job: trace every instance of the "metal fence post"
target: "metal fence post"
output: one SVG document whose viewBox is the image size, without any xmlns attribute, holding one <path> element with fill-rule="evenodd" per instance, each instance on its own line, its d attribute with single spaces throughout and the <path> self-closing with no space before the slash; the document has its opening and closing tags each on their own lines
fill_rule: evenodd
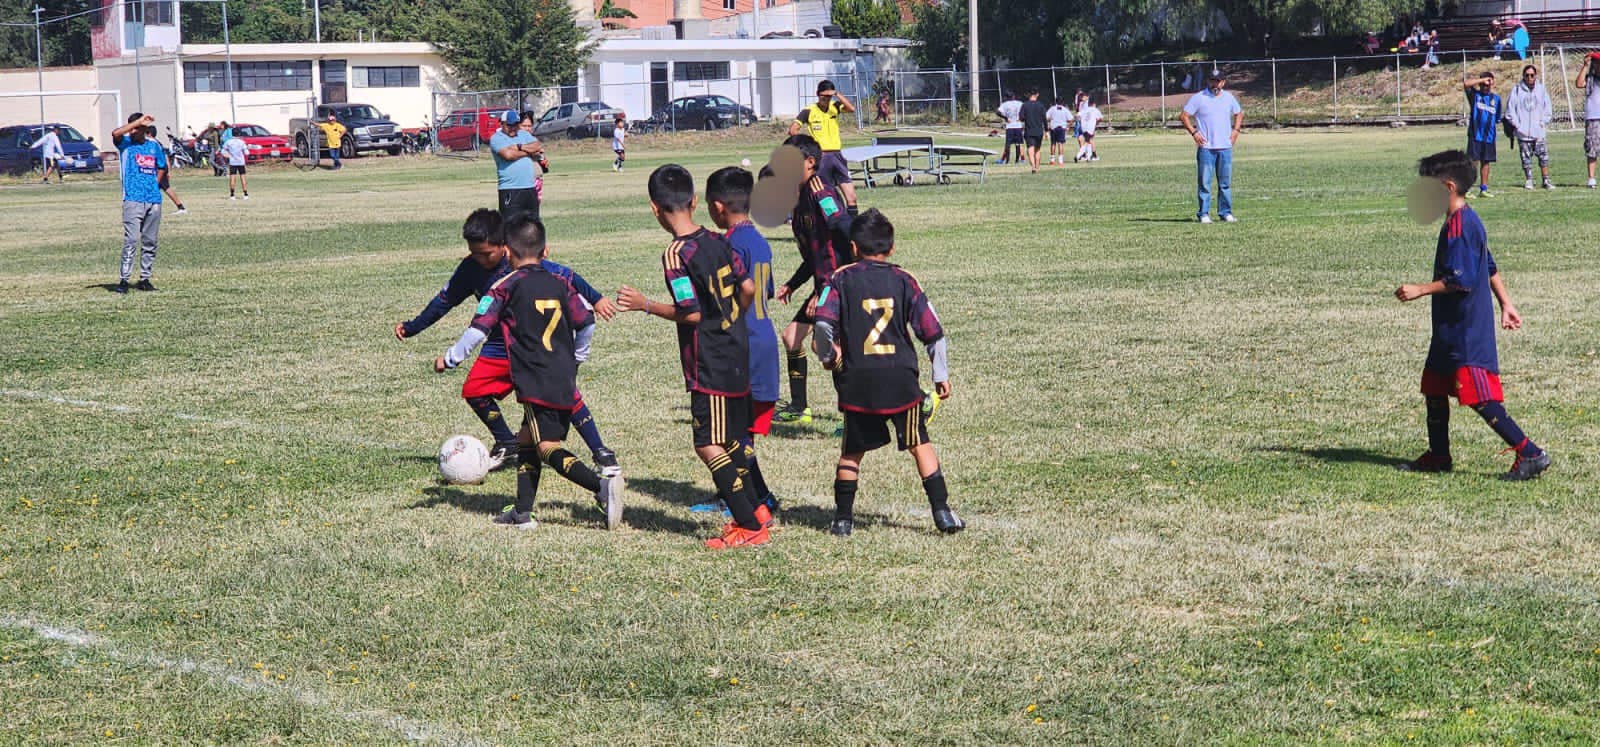
<svg viewBox="0 0 1600 747">
<path fill-rule="evenodd" d="M 1332 117 L 1331 121 L 1336 124 L 1338 120 L 1338 73 L 1337 56 L 1332 57 L 1333 74 L 1332 97 L 1333 104 Z"/>
<path fill-rule="evenodd" d="M 1166 92 L 1165 62 L 1158 62 L 1158 72 L 1160 91 L 1161 124 L 1164 128 L 1167 123 Z"/>
<path fill-rule="evenodd" d="M 1111 86 L 1111 76 L 1109 66 L 1107 63 L 1104 68 L 1105 82 L 1105 92 L 1103 96 L 1104 101 L 1109 105 L 1110 104 Z"/>
<path fill-rule="evenodd" d="M 957 73 L 954 65 L 952 65 L 949 72 L 950 78 L 950 86 L 951 96 L 950 100 L 951 126 L 955 126 L 958 120 L 956 98 L 956 91 Z M 974 75 L 974 80 L 978 79 L 978 76 Z"/>
<path fill-rule="evenodd" d="M 1462 81 L 1467 77 L 1467 52 L 1464 48 L 1461 53 L 1461 67 Z M 1462 115 L 1463 119 L 1470 119 L 1470 111 L 1468 103 L 1463 98 L 1462 105 Z"/>
<path fill-rule="evenodd" d="M 1282 124 L 1279 122 L 1278 99 L 1278 87 L 1276 63 L 1276 59 L 1274 57 L 1271 61 L 1272 95 L 1273 119 L 1275 124 Z"/>
<path fill-rule="evenodd" d="M 1558 47 L 1560 58 L 1561 74 L 1563 82 L 1563 87 L 1568 108 L 1569 122 L 1569 126 L 1575 129 L 1577 128 L 1572 98 L 1572 89 L 1566 62 L 1566 51 L 1564 47 Z"/>
<path fill-rule="evenodd" d="M 1396 121 L 1399 121 L 1401 114 L 1401 99 L 1403 94 L 1403 90 L 1401 74 L 1401 54 L 1397 51 L 1395 55 L 1395 81 L 1396 85 L 1395 94 L 1395 111 Z"/>
<path fill-rule="evenodd" d="M 437 104 L 438 92 L 434 91 L 430 97 L 430 118 L 429 122 L 433 131 L 430 137 L 430 151 L 437 153 L 437 125 L 439 121 L 437 113 Z M 308 124 L 312 117 L 312 113 L 308 112 L 307 118 Z M 314 111 L 314 108 L 308 105 L 308 110 Z"/>
<path fill-rule="evenodd" d="M 1060 99 L 1056 76 L 1056 68 L 1052 65 L 1050 69 L 1051 74 L 1052 92 L 1052 99 L 1056 101 Z"/>
</svg>

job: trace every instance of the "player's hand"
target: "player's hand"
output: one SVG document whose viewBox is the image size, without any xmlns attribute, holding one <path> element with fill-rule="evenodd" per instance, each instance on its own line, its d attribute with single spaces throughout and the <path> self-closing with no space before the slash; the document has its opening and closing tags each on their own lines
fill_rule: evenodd
<svg viewBox="0 0 1600 747">
<path fill-rule="evenodd" d="M 805 311 L 806 316 L 811 317 L 815 317 L 816 302 L 816 298 L 813 297 L 806 302 Z"/>
<path fill-rule="evenodd" d="M 439 357 L 435 359 L 433 366 L 435 373 L 442 373 L 449 370 L 444 357 Z"/>
<path fill-rule="evenodd" d="M 1240 134 L 1239 130 L 1236 129 L 1231 132 L 1230 139 L 1230 145 L 1235 145 Z"/>
<path fill-rule="evenodd" d="M 778 290 L 775 297 L 779 302 L 786 304 L 788 303 L 793 293 L 793 289 L 786 285 L 782 285 Z"/>
<path fill-rule="evenodd" d="M 831 345 L 831 354 L 828 360 L 821 361 L 825 370 L 836 372 L 843 369 L 843 363 L 842 350 L 840 344 L 836 342 Z"/>
<path fill-rule="evenodd" d="M 1192 135 L 1194 142 L 1199 146 L 1204 146 L 1206 141 L 1205 136 L 1197 129 Z"/>
<path fill-rule="evenodd" d="M 617 293 L 617 307 L 620 312 L 639 311 L 645 310 L 646 298 L 640 291 L 625 285 L 620 287 Z"/>
<path fill-rule="evenodd" d="M 1522 318 L 1514 305 L 1508 304 L 1503 304 L 1501 312 L 1501 324 L 1504 330 L 1518 330 L 1522 325 Z"/>
<path fill-rule="evenodd" d="M 1397 299 L 1403 302 L 1408 302 L 1425 296 L 1422 285 L 1409 284 L 1398 287 L 1394 293 Z"/>
<path fill-rule="evenodd" d="M 614 318 L 618 311 L 617 305 L 608 298 L 603 297 L 594 304 L 594 309 L 597 315 L 604 321 L 609 321 Z"/>
<path fill-rule="evenodd" d="M 407 336 L 405 332 L 405 328 L 404 323 L 397 323 L 394 328 L 394 334 L 397 340 L 404 341 Z"/>
<path fill-rule="evenodd" d="M 951 384 L 948 380 L 943 382 L 937 382 L 935 385 L 935 393 L 941 400 L 948 399 L 952 393 L 952 388 Z"/>
<path fill-rule="evenodd" d="M 156 120 L 152 115 L 146 114 L 141 117 L 140 122 L 141 125 L 148 125 L 153 124 Z"/>
</svg>

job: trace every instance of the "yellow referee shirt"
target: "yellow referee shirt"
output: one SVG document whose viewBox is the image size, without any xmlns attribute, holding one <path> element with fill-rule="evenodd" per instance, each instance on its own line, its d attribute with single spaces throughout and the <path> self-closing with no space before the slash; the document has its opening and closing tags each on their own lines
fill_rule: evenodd
<svg viewBox="0 0 1600 747">
<path fill-rule="evenodd" d="M 839 101 L 831 101 L 824 107 L 813 104 L 808 106 L 799 113 L 796 120 L 806 127 L 809 134 L 816 140 L 823 151 L 841 151 L 842 145 L 838 121 L 841 110 Z"/>
</svg>

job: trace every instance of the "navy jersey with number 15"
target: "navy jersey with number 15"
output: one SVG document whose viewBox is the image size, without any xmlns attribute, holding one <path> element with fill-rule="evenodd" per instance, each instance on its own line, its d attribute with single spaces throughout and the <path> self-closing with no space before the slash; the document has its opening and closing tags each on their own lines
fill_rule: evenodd
<svg viewBox="0 0 1600 747">
<path fill-rule="evenodd" d="M 816 320 L 829 322 L 836 330 L 843 366 L 834 374 L 840 409 L 871 414 L 894 414 L 918 405 L 922 398 L 917 351 L 912 337 L 930 346 L 945 336 L 939 318 L 914 277 L 896 265 L 876 260 L 863 260 L 840 269 L 818 297 Z"/>
</svg>

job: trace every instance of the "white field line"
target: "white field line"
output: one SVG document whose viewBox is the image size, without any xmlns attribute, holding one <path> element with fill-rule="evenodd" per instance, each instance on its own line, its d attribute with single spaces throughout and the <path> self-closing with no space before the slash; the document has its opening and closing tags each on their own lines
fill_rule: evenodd
<svg viewBox="0 0 1600 747">
<path fill-rule="evenodd" d="M 417 447 L 369 440 L 358 437 L 341 435 L 236 419 L 217 418 L 180 412 L 161 412 L 124 405 L 64 397 L 46 392 L 28 390 L 0 389 L 0 398 L 29 401 L 47 402 L 59 405 L 123 414 L 148 414 L 154 416 L 218 426 L 225 428 L 270 433 L 307 441 L 323 441 L 389 450 L 413 450 Z"/>
<path fill-rule="evenodd" d="M 427 742 L 454 745 L 487 745 L 484 741 L 453 729 L 409 718 L 380 709 L 347 710 L 319 693 L 291 686 L 255 680 L 222 666 L 181 657 L 169 657 L 155 652 L 131 650 L 82 630 L 41 623 L 29 617 L 6 616 L 0 616 L 0 627 L 29 631 L 41 638 L 91 652 L 127 665 L 201 676 L 213 682 L 252 694 L 264 694 L 287 698 L 300 705 L 329 712 L 344 720 L 383 728 L 413 742 Z"/>
</svg>

